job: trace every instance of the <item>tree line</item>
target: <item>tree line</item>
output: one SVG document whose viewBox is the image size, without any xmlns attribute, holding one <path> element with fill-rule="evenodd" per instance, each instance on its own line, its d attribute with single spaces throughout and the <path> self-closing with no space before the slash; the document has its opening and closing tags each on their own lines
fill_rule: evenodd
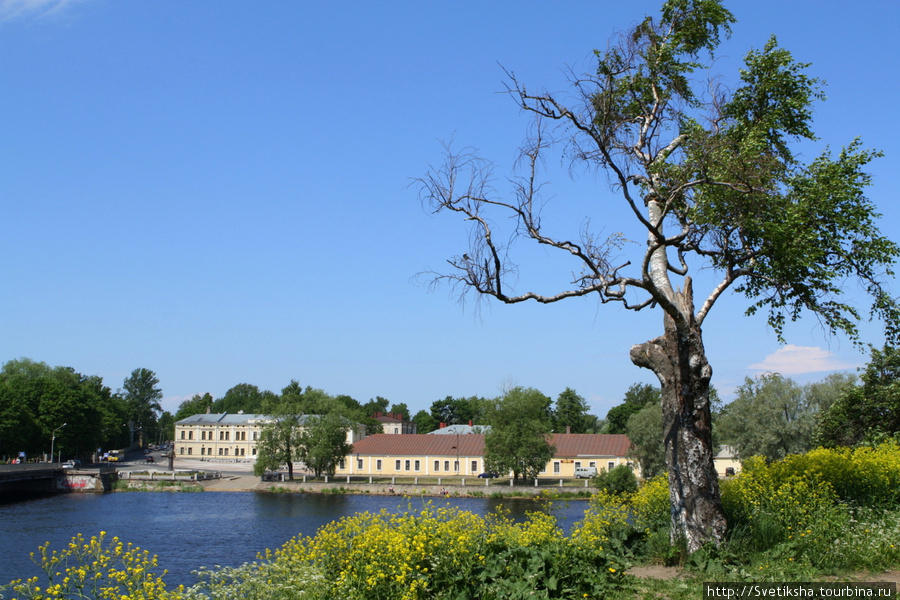
<svg viewBox="0 0 900 600">
<path fill-rule="evenodd" d="M 5 461 L 25 453 L 26 458 L 41 458 L 52 450 L 57 456 L 88 459 L 99 449 L 116 449 L 171 438 L 174 424 L 173 416 L 162 411 L 159 402 L 162 398 L 159 380 L 153 372 L 144 368 L 135 369 L 123 382 L 122 388 L 114 392 L 97 375 L 84 375 L 69 367 L 55 367 L 26 358 L 6 362 L 0 372 L 0 458 Z"/>
<path fill-rule="evenodd" d="M 820 381 L 802 385 L 778 373 L 768 373 L 746 379 L 737 389 L 734 400 L 724 406 L 713 387 L 711 391 L 713 445 L 730 445 L 740 460 L 759 455 L 769 461 L 775 461 L 792 454 L 802 454 L 818 447 L 855 446 L 880 443 L 888 438 L 900 439 L 900 350 L 887 345 L 881 350 L 872 348 L 870 360 L 859 377 L 850 373 L 832 373 Z M 634 384 L 626 394 L 624 402 L 609 411 L 605 431 L 611 433 L 626 433 L 631 440 L 633 456 L 639 461 L 644 477 L 651 477 L 666 470 L 663 440 L 663 419 L 659 389 L 649 385 Z"/>
</svg>

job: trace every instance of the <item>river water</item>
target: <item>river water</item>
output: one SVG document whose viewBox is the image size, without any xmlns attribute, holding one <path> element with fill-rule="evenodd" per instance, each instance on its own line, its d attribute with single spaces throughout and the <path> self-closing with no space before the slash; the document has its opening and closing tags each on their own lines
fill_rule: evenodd
<svg viewBox="0 0 900 600">
<path fill-rule="evenodd" d="M 52 549 L 61 549 L 79 532 L 87 539 L 105 530 L 108 539 L 116 536 L 158 556 L 160 568 L 168 570 L 165 580 L 170 588 L 180 584 L 190 585 L 197 582 L 192 572 L 202 567 L 237 566 L 253 560 L 266 549 L 276 549 L 296 535 L 314 535 L 319 528 L 337 519 L 360 512 L 419 510 L 429 499 L 406 499 L 394 496 L 228 492 L 214 493 L 132 492 L 100 494 L 68 494 L 0 505 L 0 586 L 16 579 L 39 575 L 40 571 L 28 554 L 37 551 L 39 545 L 50 542 Z M 540 509 L 539 503 L 525 499 L 454 498 L 433 498 L 435 506 L 449 505 L 484 515 L 503 505 L 515 521 L 525 520 L 527 512 Z M 552 510 L 565 530 L 582 517 L 587 506 L 585 501 L 573 501 L 567 504 L 556 504 Z"/>
</svg>

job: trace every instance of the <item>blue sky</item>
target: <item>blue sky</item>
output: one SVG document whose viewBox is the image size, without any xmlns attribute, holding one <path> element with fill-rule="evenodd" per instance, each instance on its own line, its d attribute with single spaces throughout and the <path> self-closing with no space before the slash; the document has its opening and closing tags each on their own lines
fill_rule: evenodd
<svg viewBox="0 0 900 600">
<path fill-rule="evenodd" d="M 502 92 L 505 67 L 532 86 L 566 90 L 565 68 L 590 69 L 593 48 L 603 48 L 611 35 L 658 11 L 659 2 L 383 2 L 0 0 L 0 361 L 25 357 L 101 376 L 113 390 L 138 366 L 157 372 L 169 411 L 196 392 L 220 396 L 240 382 L 278 391 L 291 380 L 363 401 L 378 395 L 418 410 L 445 396 L 496 395 L 507 385 L 533 386 L 554 397 L 571 386 L 603 417 L 633 382 L 656 383 L 653 375 L 630 364 L 628 349 L 662 332 L 659 312 L 631 313 L 587 298 L 550 305 L 459 304 L 446 287 L 431 292 L 414 277 L 467 250 L 463 223 L 422 209 L 413 180 L 441 161 L 443 140 L 477 148 L 508 175 L 529 121 Z M 737 64 L 750 47 L 761 48 L 772 33 L 827 84 L 828 101 L 817 106 L 814 126 L 822 141 L 807 148 L 811 158 L 827 144 L 838 150 L 855 137 L 887 154 L 871 167 L 875 184 L 869 194 L 883 214 L 882 232 L 900 241 L 897 120 L 893 107 L 900 91 L 894 72 L 900 53 L 900 5 L 888 1 L 759 2 L 729 2 L 738 22 L 715 67 L 725 83 L 733 82 Z M 783 348 L 761 317 L 743 318 L 743 298 L 730 295 L 717 305 L 703 327 L 714 383 L 726 397 L 746 376 L 773 369 L 804 383 L 865 364 L 867 356 L 845 339 L 828 337 L 813 317 L 791 325 Z M 561 230 L 580 226 L 586 215 L 565 212 L 566 201 L 611 198 L 601 177 L 550 169 L 551 199 L 544 221 Z M 590 216 L 608 232 L 630 226 L 610 212 Z M 864 342 L 882 344 L 881 327 L 865 324 Z M 546 255 L 525 251 L 543 269 Z M 551 285 L 541 272 L 530 282 Z"/>
</svg>

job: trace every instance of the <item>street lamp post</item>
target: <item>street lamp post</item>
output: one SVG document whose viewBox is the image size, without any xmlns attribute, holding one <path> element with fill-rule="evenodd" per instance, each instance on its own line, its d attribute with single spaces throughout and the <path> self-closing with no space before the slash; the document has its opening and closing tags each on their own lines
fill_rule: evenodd
<svg viewBox="0 0 900 600">
<path fill-rule="evenodd" d="M 56 432 L 63 427 L 64 427 L 68 424 L 64 423 L 52 431 L 51 445 L 50 462 L 53 463 L 53 458 L 55 443 Z"/>
</svg>

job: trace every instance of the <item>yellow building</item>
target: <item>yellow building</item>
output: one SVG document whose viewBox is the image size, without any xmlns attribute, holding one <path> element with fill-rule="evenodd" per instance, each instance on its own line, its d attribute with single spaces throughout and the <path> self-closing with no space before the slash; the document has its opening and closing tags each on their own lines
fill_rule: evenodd
<svg viewBox="0 0 900 600">
<path fill-rule="evenodd" d="M 212 413 L 192 415 L 175 423 L 175 452 L 178 457 L 185 458 L 255 460 L 261 432 L 263 427 L 272 421 L 272 417 L 260 414 L 226 413 L 210 414 Z M 361 425 L 347 431 L 347 441 L 352 444 L 365 437 L 365 426 Z M 306 417 L 301 418 L 301 425 Z"/>
<path fill-rule="evenodd" d="M 714 466 L 720 477 L 737 474 L 741 471 L 741 463 L 733 446 L 721 445 L 718 452 L 714 457 Z"/>
<path fill-rule="evenodd" d="M 439 435 L 421 434 L 400 435 L 378 434 L 370 436 L 355 443 L 352 454 L 346 457 L 335 474 L 342 475 L 465 477 L 475 477 L 486 471 L 484 460 L 484 434 Z M 554 456 L 539 476 L 558 479 L 574 477 L 576 467 L 591 467 L 608 470 L 622 464 L 633 466 L 627 457 L 630 443 L 626 435 L 586 434 L 553 434 L 550 441 L 557 448 Z"/>
</svg>

